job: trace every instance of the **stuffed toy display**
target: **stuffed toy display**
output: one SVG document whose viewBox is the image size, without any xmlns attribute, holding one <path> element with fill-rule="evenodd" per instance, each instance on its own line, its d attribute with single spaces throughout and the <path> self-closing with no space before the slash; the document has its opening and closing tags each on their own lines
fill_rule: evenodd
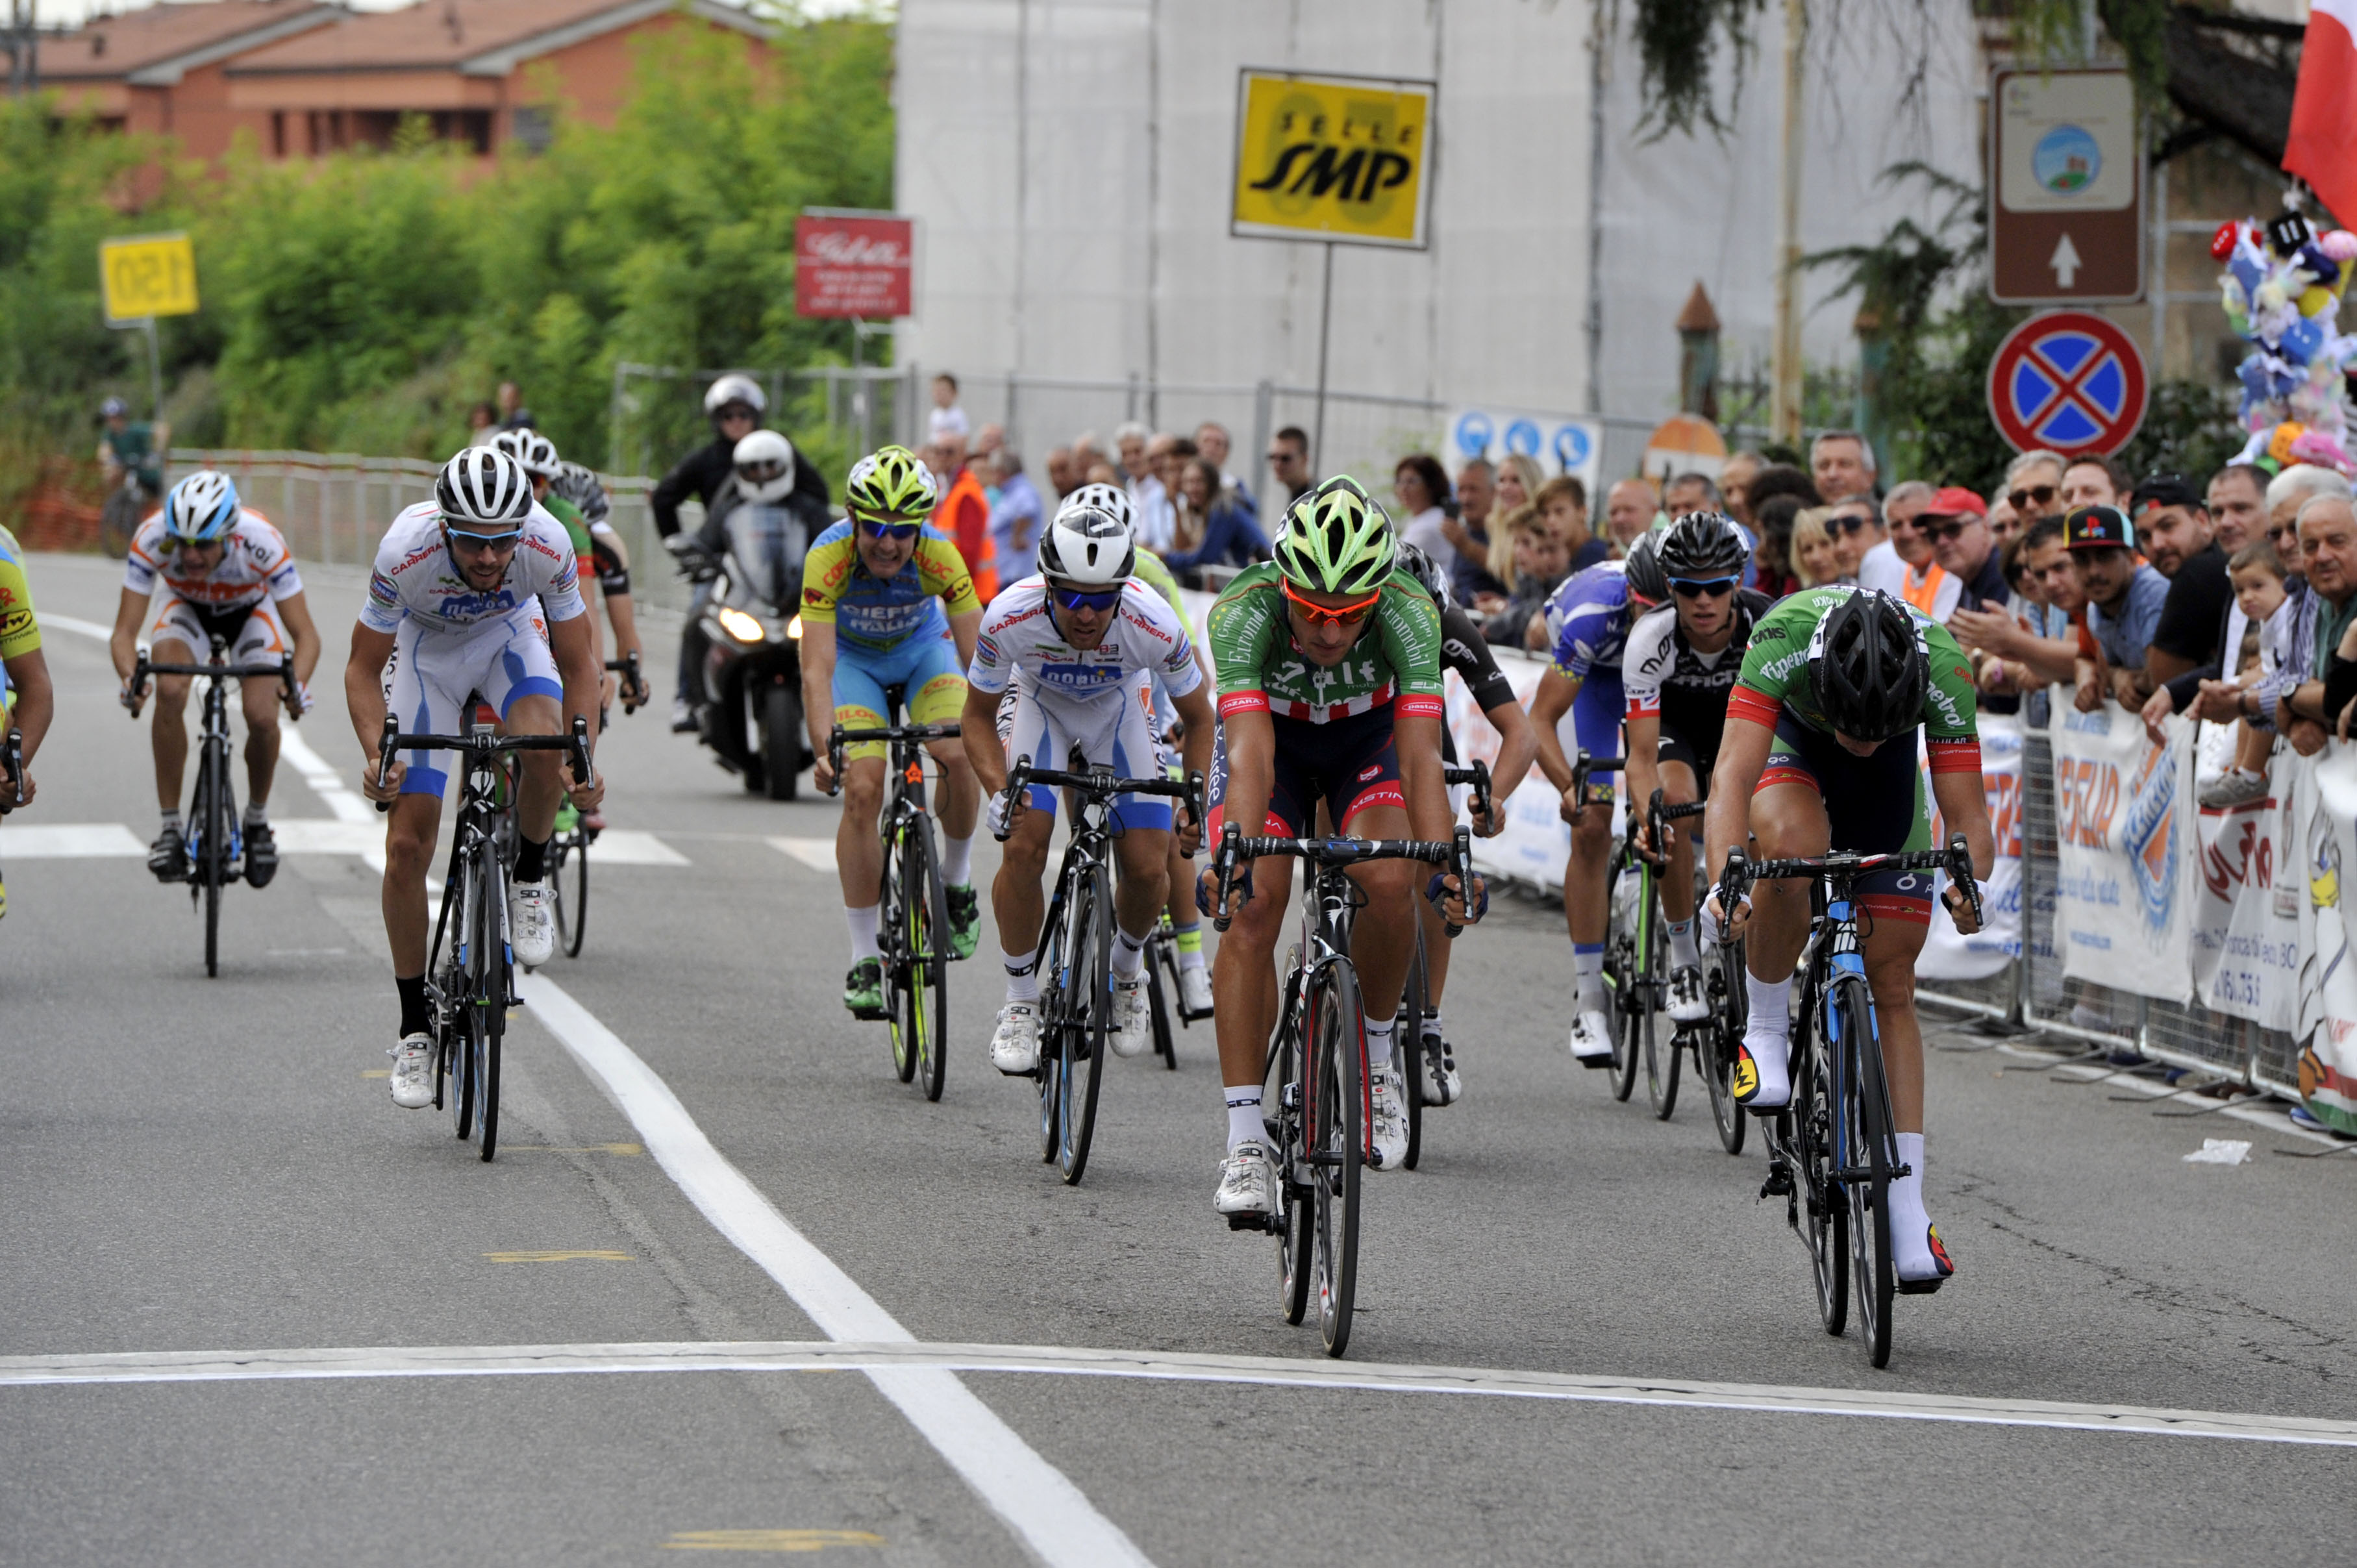
<svg viewBox="0 0 2357 1568">
<path fill-rule="evenodd" d="M 2251 437 L 2237 460 L 2280 467 L 2292 461 L 2313 460 L 2347 472 L 2345 401 L 2346 375 L 2357 360 L 2357 337 L 2341 333 L 2336 316 L 2357 265 L 2357 235 L 2341 229 L 2319 237 L 2303 213 L 2287 209 L 2263 227 L 2255 221 L 2228 221 L 2213 236 L 2211 253 L 2227 268 L 2221 280 L 2222 303 L 2233 329 L 2254 347 L 2236 371 L 2242 388 L 2240 420 Z M 2308 450 L 2295 455 L 2295 444 L 2304 444 Z"/>
</svg>

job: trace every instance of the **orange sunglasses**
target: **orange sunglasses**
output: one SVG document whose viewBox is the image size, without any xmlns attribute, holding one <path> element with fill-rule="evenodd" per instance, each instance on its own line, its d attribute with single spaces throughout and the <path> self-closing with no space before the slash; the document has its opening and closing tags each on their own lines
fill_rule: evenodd
<svg viewBox="0 0 2357 1568">
<path fill-rule="evenodd" d="M 1380 588 L 1361 600 L 1339 607 L 1329 607 L 1313 603 L 1298 594 L 1288 581 L 1280 581 L 1284 593 L 1294 607 L 1311 625 L 1330 624 L 1353 625 L 1364 619 L 1376 607 L 1383 596 Z"/>
</svg>

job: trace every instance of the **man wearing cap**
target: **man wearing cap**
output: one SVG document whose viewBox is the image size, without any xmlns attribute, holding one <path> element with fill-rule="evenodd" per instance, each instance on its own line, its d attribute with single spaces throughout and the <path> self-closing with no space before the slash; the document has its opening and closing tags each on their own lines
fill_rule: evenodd
<svg viewBox="0 0 2357 1568">
<path fill-rule="evenodd" d="M 2085 628 L 2093 650 L 2084 648 L 2077 662 L 2079 688 L 2075 704 L 2082 712 L 2095 712 L 2107 694 L 2138 710 L 2146 700 L 2132 685 L 2141 671 L 2169 590 L 2168 578 L 2135 555 L 2130 521 L 2116 506 L 2078 507 L 2065 518 L 2065 542 L 2086 589 Z"/>
<path fill-rule="evenodd" d="M 2144 555 L 2170 583 L 2137 689 L 2145 693 L 2144 717 L 2157 736 L 2160 719 L 2171 712 L 2191 712 L 2204 679 L 2217 679 L 2222 674 L 2222 652 L 2232 631 L 2239 647 L 2239 626 L 2233 626 L 2234 601 L 2224 553 L 2218 547 L 2205 498 L 2183 476 L 2158 473 L 2136 487 L 2131 502 Z"/>
<path fill-rule="evenodd" d="M 1988 526 L 1986 503 L 1975 491 L 1960 487 L 1945 487 L 1936 491 L 1931 503 L 1916 517 L 1916 527 L 1932 546 L 1938 566 L 1960 583 L 1958 607 L 1975 610 L 2004 606 L 2008 593 L 1995 540 Z"/>
</svg>

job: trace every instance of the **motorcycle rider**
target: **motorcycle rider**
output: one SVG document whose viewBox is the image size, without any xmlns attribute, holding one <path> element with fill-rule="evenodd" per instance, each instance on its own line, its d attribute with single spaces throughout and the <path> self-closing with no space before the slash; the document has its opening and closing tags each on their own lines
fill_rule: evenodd
<svg viewBox="0 0 2357 1568">
<path fill-rule="evenodd" d="M 781 433 L 761 428 L 743 436 L 734 450 L 731 476 L 708 504 L 706 521 L 676 553 L 683 567 L 698 578 L 698 603 L 705 597 L 712 573 L 730 555 L 732 526 L 751 526 L 764 535 L 759 551 L 746 559 L 767 563 L 768 581 L 754 585 L 780 615 L 792 616 L 801 585 L 802 562 L 810 545 L 832 521 L 825 502 L 797 488 L 801 465 L 791 443 Z M 700 616 L 691 616 L 682 633 L 683 667 L 701 672 L 711 646 Z M 700 675 L 691 691 L 691 707 L 701 723 L 704 695 Z"/>
</svg>

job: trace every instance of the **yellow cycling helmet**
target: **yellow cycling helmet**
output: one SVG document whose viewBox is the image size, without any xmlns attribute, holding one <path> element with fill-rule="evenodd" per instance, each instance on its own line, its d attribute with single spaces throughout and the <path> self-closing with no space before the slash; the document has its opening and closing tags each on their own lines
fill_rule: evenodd
<svg viewBox="0 0 2357 1568">
<path fill-rule="evenodd" d="M 928 517 L 939 501 L 940 490 L 932 473 L 914 453 L 901 446 L 888 446 L 859 460 L 851 470 L 845 484 L 845 500 L 846 512 L 854 521 L 902 521 Z"/>
</svg>

